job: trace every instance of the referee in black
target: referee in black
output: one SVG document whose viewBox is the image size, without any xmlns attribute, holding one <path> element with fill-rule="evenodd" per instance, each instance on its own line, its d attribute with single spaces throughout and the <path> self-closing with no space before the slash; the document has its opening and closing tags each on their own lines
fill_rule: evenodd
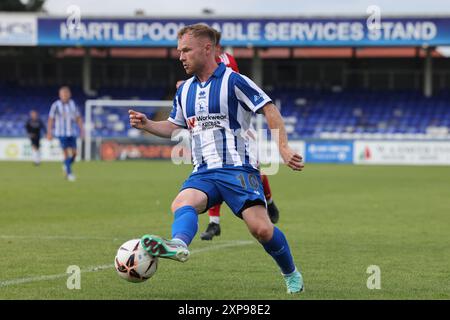
<svg viewBox="0 0 450 320">
<path fill-rule="evenodd" d="M 30 110 L 30 117 L 27 121 L 25 126 L 28 136 L 31 141 L 32 150 L 33 154 L 33 161 L 35 165 L 40 165 L 40 144 L 41 132 L 46 133 L 46 129 L 45 125 L 41 119 L 40 120 L 38 113 L 34 110 Z"/>
</svg>

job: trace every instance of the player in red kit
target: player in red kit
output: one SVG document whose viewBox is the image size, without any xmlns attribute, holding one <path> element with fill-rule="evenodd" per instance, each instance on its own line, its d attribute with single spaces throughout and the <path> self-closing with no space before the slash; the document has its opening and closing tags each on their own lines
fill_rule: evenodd
<svg viewBox="0 0 450 320">
<path fill-rule="evenodd" d="M 215 236 L 219 236 L 221 232 L 220 225 L 220 213 L 221 203 L 215 206 L 210 208 L 208 212 L 209 218 L 209 223 L 206 230 L 201 235 L 201 240 L 211 240 Z M 261 179 L 263 184 L 264 192 L 268 207 L 267 206 L 269 217 L 272 223 L 277 223 L 279 219 L 279 212 L 272 198 L 271 190 L 268 179 L 267 175 L 261 174 Z M 218 63 L 223 62 L 225 66 L 230 68 L 234 71 L 239 73 L 238 65 L 235 59 L 230 53 L 223 52 L 220 44 L 221 34 L 220 32 L 216 31 L 216 41 L 217 45 L 216 50 L 216 60 Z M 177 81 L 176 87 L 178 88 L 183 81 Z"/>
</svg>

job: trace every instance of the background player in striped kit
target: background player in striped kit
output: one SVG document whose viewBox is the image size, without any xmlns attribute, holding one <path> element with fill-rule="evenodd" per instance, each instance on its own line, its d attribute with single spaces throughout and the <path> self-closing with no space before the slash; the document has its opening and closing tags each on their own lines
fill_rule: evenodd
<svg viewBox="0 0 450 320">
<path fill-rule="evenodd" d="M 265 115 L 269 128 L 279 131 L 278 149 L 284 162 L 294 171 L 301 171 L 304 167 L 302 157 L 290 148 L 282 118 L 278 110 L 267 95 L 248 78 L 233 71 L 222 63 L 218 65 L 215 59 L 216 36 L 213 29 L 201 23 L 182 28 L 178 34 L 178 48 L 180 59 L 187 74 L 194 75 L 178 88 L 174 101 L 174 106 L 167 121 L 151 121 L 144 114 L 129 109 L 131 126 L 162 137 L 171 137 L 174 132 L 182 128 L 189 128 L 190 133 L 194 168 L 192 174 L 184 183 L 172 204 L 174 219 L 172 226 L 172 239 L 168 240 L 156 235 L 146 235 L 141 238 L 141 244 L 150 255 L 185 262 L 190 254 L 188 247 L 198 230 L 198 214 L 203 212 L 224 200 L 236 216 L 244 220 L 250 232 L 261 244 L 265 250 L 275 261 L 279 267 L 286 283 L 288 293 L 300 293 L 303 289 L 303 279 L 294 262 L 287 240 L 282 231 L 272 224 L 267 214 L 257 158 L 257 142 L 246 134 L 251 127 L 251 117 L 253 113 L 261 112 Z"/>
<path fill-rule="evenodd" d="M 64 155 L 63 168 L 66 177 L 68 181 L 75 181 L 75 176 L 72 172 L 72 165 L 76 159 L 77 151 L 77 137 L 79 136 L 83 137 L 84 133 L 82 117 L 80 112 L 74 101 L 71 98 L 71 92 L 69 87 L 64 86 L 59 89 L 59 99 L 53 103 L 50 109 L 47 129 L 48 127 L 47 138 L 52 141 L 53 136 L 53 125 L 55 125 L 54 132 L 54 136 L 58 138 Z"/>
</svg>

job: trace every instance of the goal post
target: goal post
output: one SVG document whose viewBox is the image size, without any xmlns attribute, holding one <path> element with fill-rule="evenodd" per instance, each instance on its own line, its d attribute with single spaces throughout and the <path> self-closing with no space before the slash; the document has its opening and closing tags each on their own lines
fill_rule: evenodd
<svg viewBox="0 0 450 320">
<path fill-rule="evenodd" d="M 98 107 L 119 108 L 126 108 L 130 109 L 138 107 L 141 108 L 172 108 L 173 102 L 172 100 L 126 100 L 104 99 L 90 99 L 85 101 L 85 134 L 84 157 L 85 161 L 92 161 L 92 153 L 93 131 L 94 128 L 93 123 L 93 114 L 94 108 Z"/>
</svg>

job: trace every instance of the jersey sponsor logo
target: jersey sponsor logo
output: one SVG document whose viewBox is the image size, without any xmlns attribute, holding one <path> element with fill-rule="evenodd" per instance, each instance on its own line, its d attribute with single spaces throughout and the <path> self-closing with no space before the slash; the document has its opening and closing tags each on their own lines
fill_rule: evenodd
<svg viewBox="0 0 450 320">
<path fill-rule="evenodd" d="M 187 124 L 189 129 L 193 129 L 194 128 L 196 124 L 196 120 L 195 117 L 190 117 L 192 118 L 187 119 Z"/>
<path fill-rule="evenodd" d="M 187 124 L 189 129 L 201 130 L 205 130 L 217 128 L 223 128 L 226 126 L 221 122 L 226 120 L 227 116 L 223 114 L 209 114 L 205 115 L 199 115 L 187 119 Z"/>
</svg>

